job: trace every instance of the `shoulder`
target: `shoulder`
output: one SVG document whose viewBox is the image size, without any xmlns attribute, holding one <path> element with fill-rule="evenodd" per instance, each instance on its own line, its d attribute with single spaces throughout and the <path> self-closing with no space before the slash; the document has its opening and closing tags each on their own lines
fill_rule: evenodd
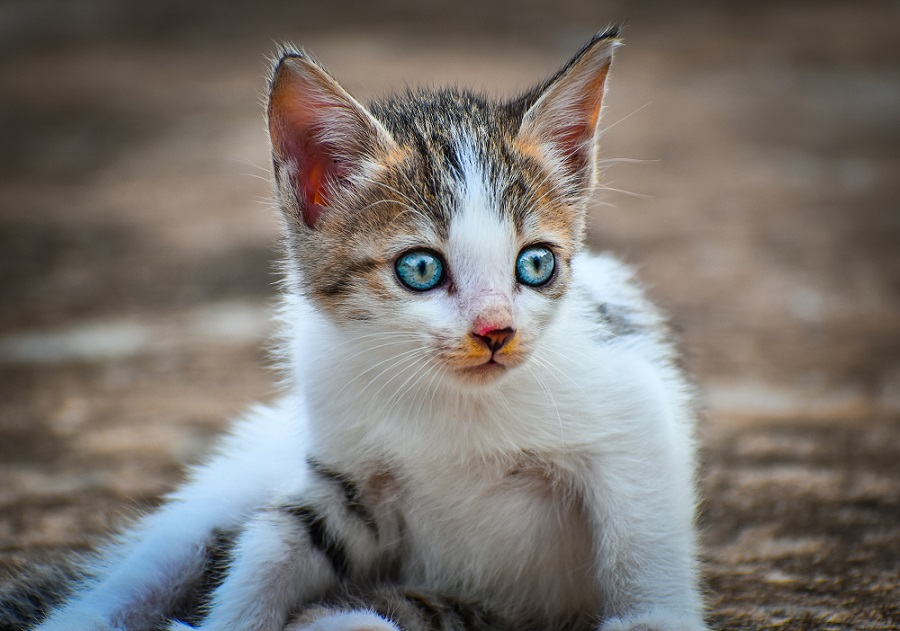
<svg viewBox="0 0 900 631">
<path fill-rule="evenodd" d="M 596 338 L 606 341 L 634 337 L 654 338 L 658 341 L 668 340 L 670 336 L 669 327 L 663 314 L 647 297 L 643 288 L 636 279 L 632 268 L 608 253 L 597 254 L 583 253 L 575 257 L 572 264 L 574 297 L 587 311 L 586 316 L 591 320 Z"/>
<path fill-rule="evenodd" d="M 632 268 L 610 254 L 595 254 L 581 253 L 573 261 L 572 301 L 605 365 L 615 367 L 613 379 L 619 381 L 633 379 L 632 384 L 640 384 L 641 401 L 650 401 L 653 393 L 661 394 L 671 410 L 678 410 L 685 423 L 690 424 L 694 414 L 694 390 L 684 369 L 675 334 L 666 316 L 647 296 Z"/>
</svg>

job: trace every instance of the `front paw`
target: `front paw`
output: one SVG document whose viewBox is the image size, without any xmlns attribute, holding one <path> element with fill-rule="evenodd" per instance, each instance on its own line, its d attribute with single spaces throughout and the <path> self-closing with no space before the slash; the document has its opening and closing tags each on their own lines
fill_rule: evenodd
<svg viewBox="0 0 900 631">
<path fill-rule="evenodd" d="M 664 611 L 650 614 L 623 618 L 616 618 L 605 621 L 600 627 L 600 631 L 707 631 L 707 627 L 701 619 L 676 614 L 668 616 Z"/>
<path fill-rule="evenodd" d="M 284 631 L 400 631 L 396 625 L 382 617 L 370 611 L 339 611 L 319 608 L 306 612 L 286 627 Z"/>
</svg>

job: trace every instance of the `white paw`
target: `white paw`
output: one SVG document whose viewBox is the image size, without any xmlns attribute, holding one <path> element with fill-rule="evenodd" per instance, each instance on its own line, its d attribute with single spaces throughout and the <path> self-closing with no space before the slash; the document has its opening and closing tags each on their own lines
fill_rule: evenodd
<svg viewBox="0 0 900 631">
<path fill-rule="evenodd" d="M 600 631 L 707 631 L 707 627 L 702 620 L 694 617 L 685 617 L 679 614 L 669 615 L 663 612 L 624 618 L 616 618 L 608 620 L 601 625 Z"/>
<path fill-rule="evenodd" d="M 400 631 L 395 624 L 372 612 L 364 611 L 349 611 L 345 612 L 323 611 L 321 615 L 308 613 L 303 615 L 295 622 L 288 625 L 284 631 Z"/>
</svg>

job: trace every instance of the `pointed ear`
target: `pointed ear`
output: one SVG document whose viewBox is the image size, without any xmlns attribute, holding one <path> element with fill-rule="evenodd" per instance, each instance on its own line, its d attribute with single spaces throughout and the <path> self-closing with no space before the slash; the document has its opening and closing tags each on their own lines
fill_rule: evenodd
<svg viewBox="0 0 900 631">
<path fill-rule="evenodd" d="M 523 116 L 519 136 L 524 145 L 537 148 L 540 156 L 566 185 L 566 191 L 578 198 L 590 193 L 596 181 L 596 155 L 598 140 L 598 125 L 607 76 L 614 50 L 620 43 L 618 29 L 611 29 L 594 37 L 561 71 L 530 96 L 531 104 Z"/>
<path fill-rule="evenodd" d="M 350 186 L 353 176 L 361 173 L 372 158 L 396 146 L 384 127 L 375 119 L 321 67 L 305 54 L 292 50 L 283 53 L 275 66 L 271 79 L 267 114 L 276 180 L 283 209 L 300 219 L 310 228 L 314 228 L 342 188 Z"/>
</svg>

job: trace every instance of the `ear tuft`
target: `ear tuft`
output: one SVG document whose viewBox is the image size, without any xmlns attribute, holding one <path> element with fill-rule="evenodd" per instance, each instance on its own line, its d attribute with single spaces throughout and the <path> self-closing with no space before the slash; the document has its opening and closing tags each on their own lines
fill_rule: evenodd
<svg viewBox="0 0 900 631">
<path fill-rule="evenodd" d="M 387 131 L 317 63 L 305 53 L 286 47 L 275 65 L 271 79 L 267 114 L 276 178 L 284 209 L 298 215 L 308 227 L 314 228 L 342 188 L 348 186 L 351 178 L 362 170 L 367 160 L 394 145 Z"/>
<path fill-rule="evenodd" d="M 523 115 L 519 136 L 529 145 L 537 145 L 541 155 L 557 176 L 568 184 L 567 189 L 576 197 L 582 197 L 592 190 L 596 179 L 596 157 L 599 123 L 607 77 L 614 51 L 620 44 L 618 27 L 612 27 L 594 37 L 552 78 L 536 91 L 536 96 L 531 96 L 532 104 Z"/>
</svg>

